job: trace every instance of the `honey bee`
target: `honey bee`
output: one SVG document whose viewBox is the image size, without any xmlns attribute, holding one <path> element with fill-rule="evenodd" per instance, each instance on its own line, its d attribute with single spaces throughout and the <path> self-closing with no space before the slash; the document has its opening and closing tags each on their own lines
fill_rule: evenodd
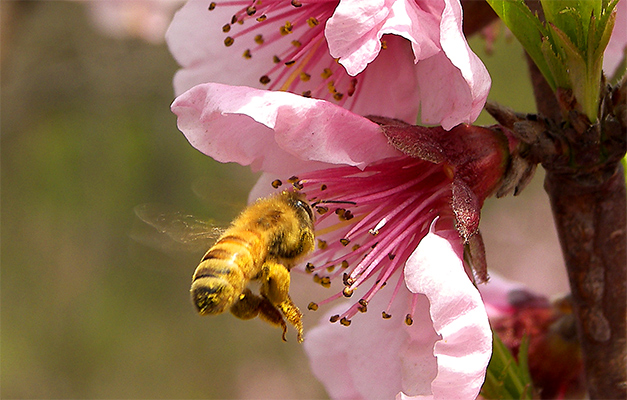
<svg viewBox="0 0 627 400">
<path fill-rule="evenodd" d="M 241 319 L 250 319 L 258 316 L 263 320 L 282 328 L 284 341 L 287 330 L 286 320 L 297 329 L 299 342 L 303 341 L 302 313 L 289 297 L 290 276 L 289 271 L 299 259 L 313 250 L 315 246 L 312 208 L 300 193 L 284 191 L 278 194 L 258 200 L 247 208 L 232 222 L 230 227 L 219 237 L 215 245 L 206 252 L 194 273 L 191 288 L 192 301 L 201 315 L 219 314 L 229 309 L 232 314 Z M 254 294 L 247 286 L 252 280 L 260 283 L 259 295 Z"/>
<path fill-rule="evenodd" d="M 214 245 L 203 256 L 193 275 L 190 292 L 193 303 L 201 315 L 218 315 L 228 310 L 240 319 L 250 319 L 257 317 L 271 324 L 282 328 L 284 341 L 286 340 L 287 326 L 285 320 L 296 328 L 299 342 L 303 341 L 302 313 L 289 296 L 290 270 L 302 257 L 314 250 L 315 245 L 314 224 L 314 215 L 311 207 L 302 194 L 290 191 L 285 191 L 260 199 L 242 211 L 226 230 L 222 231 Z M 173 223 L 163 215 L 144 207 L 136 210 L 137 215 L 146 222 L 180 242 L 188 242 L 216 235 L 215 229 L 211 232 L 204 223 L 195 220 L 190 216 L 179 216 Z M 259 294 L 254 294 L 248 286 L 252 282 L 259 282 Z"/>
</svg>

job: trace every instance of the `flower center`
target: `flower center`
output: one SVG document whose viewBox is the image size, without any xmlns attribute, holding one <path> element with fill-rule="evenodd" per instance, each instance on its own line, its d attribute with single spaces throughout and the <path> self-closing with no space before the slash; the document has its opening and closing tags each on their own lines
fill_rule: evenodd
<svg viewBox="0 0 627 400">
<path fill-rule="evenodd" d="M 315 225 L 318 247 L 304 269 L 313 275 L 314 281 L 325 287 L 330 287 L 332 282 L 341 277 L 343 289 L 330 297 L 318 303 L 311 303 L 308 308 L 314 310 L 319 306 L 341 297 L 350 297 L 359 289 L 360 299 L 342 315 L 334 316 L 332 323 L 338 320 L 345 325 L 350 324 L 350 318 L 358 312 L 365 312 L 369 301 L 405 263 L 427 232 L 430 224 L 436 216 L 452 218 L 451 203 L 451 179 L 442 166 L 421 160 L 403 156 L 380 161 L 367 167 L 363 171 L 355 167 L 347 166 L 309 172 L 297 178 L 293 177 L 288 180 L 295 189 L 305 193 L 317 214 Z M 402 273 L 395 284 L 394 293 L 386 310 L 381 313 L 384 318 L 390 318 L 389 310 L 396 293 L 404 282 Z M 406 322 L 411 325 L 412 319 L 410 311 L 406 317 Z M 362 291 L 360 287 L 368 282 L 371 287 Z M 280 181 L 274 181 L 273 186 L 278 189 Z"/>
<path fill-rule="evenodd" d="M 222 29 L 225 34 L 224 44 L 229 48 L 237 41 L 243 40 L 251 43 L 243 52 L 243 58 L 251 60 L 258 51 L 272 58 L 273 66 L 259 77 L 259 82 L 269 89 L 299 93 L 306 97 L 312 97 L 332 101 L 342 106 L 346 107 L 358 90 L 359 77 L 351 77 L 329 54 L 324 33 L 325 23 L 332 15 L 340 0 L 309 0 L 305 1 L 293 0 L 262 0 L 246 1 L 235 0 L 214 2 L 209 7 L 209 11 L 222 6 L 235 6 L 240 7 Z M 253 25 L 245 26 L 249 21 Z"/>
</svg>

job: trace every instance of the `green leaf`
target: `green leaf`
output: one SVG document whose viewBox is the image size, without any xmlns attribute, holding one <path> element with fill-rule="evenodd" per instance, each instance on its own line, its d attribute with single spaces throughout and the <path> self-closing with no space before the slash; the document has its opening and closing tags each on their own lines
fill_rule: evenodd
<svg viewBox="0 0 627 400">
<path fill-rule="evenodd" d="M 541 72 L 553 90 L 557 88 L 554 78 L 548 65 L 541 48 L 543 40 L 548 36 L 548 31 L 538 18 L 536 17 L 526 5 L 523 0 L 487 0 L 488 3 L 520 42 Z"/>
<path fill-rule="evenodd" d="M 486 399 L 532 399 L 534 394 L 533 387 L 528 367 L 528 338 L 524 337 L 521 343 L 518 356 L 519 362 L 517 363 L 514 357 L 507 347 L 503 344 L 497 334 L 493 330 L 493 353 L 487 370 L 485 382 L 482 388 L 481 395 Z"/>
</svg>

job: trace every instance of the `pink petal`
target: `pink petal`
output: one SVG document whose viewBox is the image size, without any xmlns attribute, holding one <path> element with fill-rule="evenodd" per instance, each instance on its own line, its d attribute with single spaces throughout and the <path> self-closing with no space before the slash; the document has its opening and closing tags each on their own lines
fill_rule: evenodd
<svg viewBox="0 0 627 400">
<path fill-rule="evenodd" d="M 404 321 L 404 316 L 409 310 L 411 295 L 405 288 L 401 288 L 390 310 L 393 317 L 385 321 L 381 316 L 381 311 L 386 308 L 389 298 L 383 292 L 373 298 L 368 307 L 369 311 L 355 316 L 350 327 L 329 323 L 328 319 L 331 315 L 340 313 L 350 306 L 345 304 L 337 306 L 321 318 L 321 322 L 306 334 L 304 345 L 309 357 L 313 372 L 326 388 L 330 397 L 336 399 L 392 399 L 401 391 L 416 395 L 429 393 L 431 382 L 437 373 L 436 360 L 433 354 L 433 346 L 438 337 L 433 329 L 428 312 L 428 303 L 425 297 L 419 297 L 415 311 L 413 325 L 407 326 Z"/>
<path fill-rule="evenodd" d="M 616 6 L 616 17 L 614 29 L 604 55 L 603 66 L 603 70 L 607 76 L 613 76 L 617 68 L 626 55 L 627 39 L 627 0 L 620 0 Z"/>
<path fill-rule="evenodd" d="M 331 55 L 339 59 L 340 64 L 344 65 L 348 73 L 353 76 L 364 70 L 368 64 L 376 58 L 381 49 L 381 37 L 385 34 L 393 34 L 401 36 L 411 41 L 413 46 L 416 61 L 433 55 L 439 51 L 439 47 L 437 43 L 438 35 L 438 17 L 426 11 L 421 9 L 415 1 L 397 0 L 342 0 L 327 23 L 325 34 L 328 42 Z"/>
<path fill-rule="evenodd" d="M 485 373 L 491 354 L 492 337 L 485 308 L 479 293 L 465 273 L 462 261 L 461 239 L 454 230 L 435 231 L 436 220 L 432 223 L 430 231 L 407 261 L 405 268 L 405 281 L 409 290 L 415 293 L 424 293 L 429 300 L 431 307 L 430 311 L 435 329 L 443 338 L 436 343 L 434 352 L 438 361 L 438 374 L 432 384 L 432 391 L 434 399 L 473 398 L 477 396 L 484 381 Z"/>
<path fill-rule="evenodd" d="M 453 123 L 472 123 L 482 110 L 487 98 L 491 85 L 491 78 L 486 68 L 478 57 L 469 47 L 462 29 L 462 7 L 458 0 L 445 0 L 445 6 L 440 25 L 440 42 L 443 50 L 450 63 L 460 71 L 465 86 L 459 82 L 455 84 L 461 87 L 453 94 L 460 98 L 453 106 L 449 105 L 452 111 L 437 120 L 446 128 Z M 451 77 L 455 77 L 455 74 L 450 73 Z M 456 98 L 452 96 L 451 100 Z"/>
<path fill-rule="evenodd" d="M 175 94 L 178 95 L 198 84 L 209 82 L 215 82 L 234 85 L 243 85 L 260 88 L 263 86 L 258 79 L 274 66 L 272 59 L 273 55 L 280 53 L 275 46 L 266 46 L 256 51 L 253 59 L 247 60 L 242 57 L 243 51 L 255 44 L 250 41 L 242 40 L 235 40 L 234 44 L 228 48 L 223 44 L 224 35 L 222 27 L 240 7 L 220 6 L 211 11 L 207 11 L 211 0 L 189 0 L 175 15 L 166 35 L 166 40 L 171 52 L 181 67 L 174 77 Z M 258 29 L 258 34 L 270 34 L 267 30 L 272 28 Z"/>
<path fill-rule="evenodd" d="M 300 171 L 323 168 L 325 163 L 350 165 L 362 168 L 376 160 L 399 155 L 398 151 L 388 144 L 378 125 L 343 108 L 321 100 L 310 99 L 284 92 L 275 92 L 211 83 L 196 86 L 178 97 L 172 105 L 172 110 L 178 117 L 178 127 L 186 136 L 192 145 L 204 153 L 221 162 L 235 162 L 245 165 L 251 165 L 253 169 L 289 175 Z"/>
</svg>

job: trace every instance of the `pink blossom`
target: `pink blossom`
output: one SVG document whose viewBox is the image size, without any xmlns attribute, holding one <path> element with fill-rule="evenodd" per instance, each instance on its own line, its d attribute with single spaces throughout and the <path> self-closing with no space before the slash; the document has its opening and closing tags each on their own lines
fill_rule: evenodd
<svg viewBox="0 0 627 400">
<path fill-rule="evenodd" d="M 603 67 L 605 74 L 611 77 L 616 71 L 621 62 L 624 62 L 627 52 L 627 0 L 620 0 L 616 6 L 616 18 L 613 32 L 604 55 L 604 63 Z"/>
<path fill-rule="evenodd" d="M 304 269 L 318 283 L 327 288 L 336 282 L 342 286 L 329 297 L 308 307 L 312 310 L 343 298 L 357 299 L 337 307 L 329 315 L 332 322 L 313 329 L 306 336 L 306 346 L 314 370 L 334 398 L 388 398 L 392 396 L 425 396 L 435 398 L 473 398 L 479 393 L 491 351 L 491 336 L 485 306 L 463 267 L 462 250 L 465 241 L 478 235 L 472 210 L 480 206 L 495 184 L 480 180 L 463 186 L 464 212 L 458 214 L 460 176 L 478 177 L 476 168 L 501 171 L 501 162 L 473 155 L 450 144 L 462 131 L 444 132 L 438 127 L 434 133 L 450 136 L 441 143 L 428 142 L 423 157 L 404 154 L 387 140 L 408 144 L 416 132 L 401 125 L 382 126 L 331 103 L 290 94 L 213 83 L 198 85 L 178 97 L 171 108 L 178 117 L 178 126 L 194 147 L 221 162 L 236 162 L 265 172 L 250 196 L 257 197 L 289 186 L 304 193 L 316 210 L 317 248 Z"/>
<path fill-rule="evenodd" d="M 137 37 L 155 44 L 162 43 L 165 38 L 165 33 L 175 11 L 183 5 L 183 0 L 106 0 L 102 1 L 86 1 L 89 12 L 96 26 L 105 33 L 114 37 Z"/>
<path fill-rule="evenodd" d="M 424 123 L 437 124 L 449 129 L 460 123 L 474 121 L 482 110 L 490 87 L 490 78 L 483 64 L 469 48 L 461 29 L 462 9 L 458 0 L 421 1 L 409 0 L 339 0 L 305 1 L 270 0 L 259 3 L 236 0 L 213 3 L 209 0 L 190 0 L 175 16 L 167 34 L 167 41 L 174 56 L 182 67 L 174 79 L 175 92 L 179 94 L 198 84 L 211 82 L 287 91 L 330 101 L 361 115 L 376 114 L 415 123 L 419 113 Z"/>
</svg>

